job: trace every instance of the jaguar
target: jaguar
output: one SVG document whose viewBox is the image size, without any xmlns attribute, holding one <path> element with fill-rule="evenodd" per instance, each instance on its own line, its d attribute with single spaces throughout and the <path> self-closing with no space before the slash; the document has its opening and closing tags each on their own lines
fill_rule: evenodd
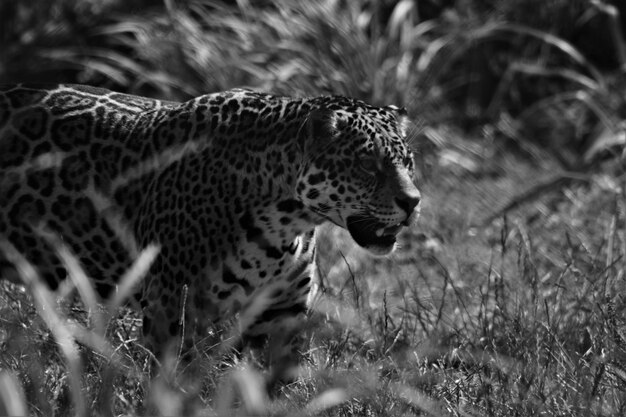
<svg viewBox="0 0 626 417">
<path fill-rule="evenodd" d="M 119 279 L 148 245 L 158 244 L 159 252 L 136 292 L 143 318 L 144 344 L 158 356 L 173 342 L 188 345 L 209 326 L 239 315 L 264 301 L 241 331 L 253 339 L 282 332 L 282 321 L 304 315 L 320 284 L 315 269 L 315 238 L 318 226 L 329 221 L 347 230 L 355 243 L 375 255 L 389 254 L 395 247 L 399 231 L 414 224 L 419 214 L 420 194 L 415 184 L 415 165 L 407 136 L 410 125 L 405 110 L 394 106 L 377 107 L 343 96 L 291 98 L 238 89 L 200 96 L 185 102 L 164 101 L 80 85 L 16 85 L 1 88 L 0 99 L 0 234 L 37 268 L 40 276 L 54 291 L 68 274 L 55 245 L 41 236 L 42 228 L 59 237 L 59 241 L 73 252 L 103 301 L 118 290 Z M 17 276 L 15 265 L 0 252 L 0 273 L 5 277 Z"/>
</svg>

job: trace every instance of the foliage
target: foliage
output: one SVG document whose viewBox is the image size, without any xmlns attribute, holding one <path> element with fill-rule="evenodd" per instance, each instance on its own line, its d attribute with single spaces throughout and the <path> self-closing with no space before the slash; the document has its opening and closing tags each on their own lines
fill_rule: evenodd
<svg viewBox="0 0 626 417">
<path fill-rule="evenodd" d="M 56 0 L 38 8 L 27 2 L 0 2 L 0 81 L 83 82 L 135 93 L 181 100 L 206 92 L 246 86 L 289 95 L 346 94 L 378 104 L 405 105 L 420 129 L 414 132 L 425 200 L 419 228 L 406 234 L 398 252 L 392 258 L 367 259 L 340 230 L 327 229 L 321 238 L 319 268 L 326 284 L 323 302 L 318 303 L 298 381 L 282 387 L 273 400 L 266 396 L 254 355 L 235 356 L 218 343 L 192 366 L 201 377 L 188 380 L 173 360 L 164 362 L 160 378 L 151 381 L 147 372 L 150 355 L 139 347 L 136 316 L 114 303 L 102 315 L 84 289 L 78 303 L 57 303 L 58 296 L 37 288 L 35 306 L 58 312 L 37 315 L 27 294 L 3 282 L 0 369 L 0 414 L 26 407 L 34 415 L 63 415 L 88 409 L 109 415 L 147 413 L 202 415 L 359 415 L 618 416 L 626 413 L 626 307 L 624 303 L 626 220 L 624 161 L 624 54 L 621 3 L 586 0 L 428 1 L 244 1 L 87 1 Z M 215 332 L 216 341 L 229 335 Z"/>
</svg>

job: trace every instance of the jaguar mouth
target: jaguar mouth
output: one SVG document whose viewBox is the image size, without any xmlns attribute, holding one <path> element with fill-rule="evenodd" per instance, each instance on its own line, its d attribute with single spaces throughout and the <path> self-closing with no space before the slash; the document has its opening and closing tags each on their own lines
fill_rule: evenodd
<svg viewBox="0 0 626 417">
<path fill-rule="evenodd" d="M 390 225 L 385 224 L 372 217 L 366 216 L 349 216 L 346 221 L 347 229 L 355 242 L 360 246 L 376 254 L 385 254 L 391 252 L 395 245 L 397 235 L 403 227 L 401 223 Z"/>
</svg>

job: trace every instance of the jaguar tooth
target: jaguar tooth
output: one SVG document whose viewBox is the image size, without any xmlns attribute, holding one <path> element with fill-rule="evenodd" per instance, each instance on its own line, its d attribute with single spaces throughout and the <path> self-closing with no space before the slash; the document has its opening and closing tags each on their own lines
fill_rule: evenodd
<svg viewBox="0 0 626 417">
<path fill-rule="evenodd" d="M 380 228 L 378 229 L 377 229 L 375 233 L 377 237 L 382 237 L 384 232 L 384 228 Z"/>
</svg>

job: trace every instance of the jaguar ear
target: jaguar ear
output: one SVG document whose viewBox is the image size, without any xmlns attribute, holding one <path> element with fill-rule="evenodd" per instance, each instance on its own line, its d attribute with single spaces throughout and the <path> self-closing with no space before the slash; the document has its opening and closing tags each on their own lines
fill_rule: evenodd
<svg viewBox="0 0 626 417">
<path fill-rule="evenodd" d="M 311 110 L 299 135 L 298 142 L 301 151 L 309 150 L 315 146 L 321 144 L 335 136 L 337 129 L 337 124 L 338 122 L 336 113 L 331 110 L 323 108 Z"/>
<path fill-rule="evenodd" d="M 396 119 L 400 131 L 403 136 L 407 136 L 410 126 L 410 121 L 408 117 L 406 108 L 393 105 L 389 105 L 384 108 L 389 111 L 393 114 Z"/>
</svg>

